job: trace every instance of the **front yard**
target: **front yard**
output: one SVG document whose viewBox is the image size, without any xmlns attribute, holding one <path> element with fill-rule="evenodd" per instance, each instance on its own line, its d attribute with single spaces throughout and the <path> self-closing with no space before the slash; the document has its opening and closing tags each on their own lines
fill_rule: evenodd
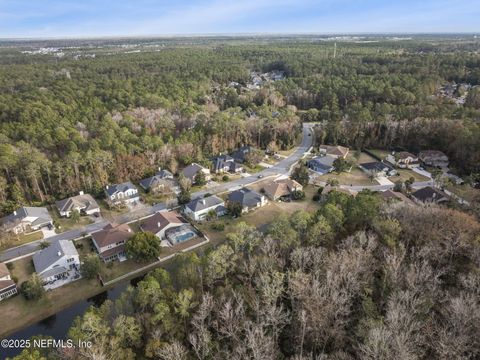
<svg viewBox="0 0 480 360">
<path fill-rule="evenodd" d="M 40 230 L 32 232 L 15 235 L 13 233 L 12 235 L 7 242 L 0 244 L 0 250 L 2 250 L 18 246 L 35 241 L 43 239 L 43 232 Z"/>
</svg>

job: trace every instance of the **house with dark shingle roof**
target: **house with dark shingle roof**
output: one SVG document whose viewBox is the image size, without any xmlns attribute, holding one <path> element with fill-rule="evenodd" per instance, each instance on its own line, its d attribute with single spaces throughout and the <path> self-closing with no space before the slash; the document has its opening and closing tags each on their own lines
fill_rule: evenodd
<svg viewBox="0 0 480 360">
<path fill-rule="evenodd" d="M 242 164 L 247 160 L 247 156 L 253 151 L 253 147 L 249 146 L 243 146 L 238 149 L 234 151 L 231 155 L 231 156 L 234 160 L 234 161 Z"/>
<path fill-rule="evenodd" d="M 442 152 L 437 150 L 426 150 L 420 152 L 418 157 L 424 164 L 428 166 L 437 167 L 441 168 L 448 167 L 449 164 L 449 160 L 447 156 Z"/>
<path fill-rule="evenodd" d="M 70 240 L 60 240 L 52 243 L 47 247 L 38 252 L 33 255 L 33 261 L 36 272 L 42 280 L 45 288 L 52 289 L 63 285 L 67 283 L 80 278 L 80 264 L 79 255 L 72 241 Z"/>
<path fill-rule="evenodd" d="M 232 192 L 228 196 L 228 202 L 241 204 L 242 208 L 242 212 L 244 213 L 257 208 L 265 206 L 268 202 L 265 196 L 257 192 L 247 188 L 242 188 Z"/>
<path fill-rule="evenodd" d="M 18 293 L 16 284 L 12 279 L 9 270 L 5 264 L 4 263 L 0 263 L 0 301 L 15 295 Z"/>
<path fill-rule="evenodd" d="M 295 191 L 299 191 L 303 190 L 303 186 L 296 181 L 287 177 L 286 179 L 283 179 L 269 182 L 264 186 L 265 194 L 272 200 L 277 200 L 283 198 L 287 198 L 291 196 Z"/>
<path fill-rule="evenodd" d="M 198 172 L 203 172 L 207 181 L 211 178 L 210 174 L 210 170 L 196 163 L 192 163 L 192 164 L 184 168 L 181 173 L 187 178 L 191 180 L 193 185 L 194 182 L 195 184 L 195 178 Z"/>
<path fill-rule="evenodd" d="M 53 221 L 46 207 L 21 207 L 9 215 L 0 219 L 0 226 L 6 231 L 10 231 L 16 234 L 31 230 L 33 231 L 48 226 L 52 226 Z"/>
<path fill-rule="evenodd" d="M 173 193 L 175 185 L 173 180 L 166 178 L 162 178 L 156 175 L 139 181 L 139 185 L 146 191 L 154 193 Z"/>
<path fill-rule="evenodd" d="M 376 161 L 378 162 L 373 162 L 363 163 L 359 164 L 359 167 L 364 171 L 370 174 L 374 174 L 376 176 L 392 176 L 397 174 L 397 172 L 392 166 L 387 164 L 383 162 L 380 162 Z"/>
<path fill-rule="evenodd" d="M 412 193 L 413 200 L 420 203 L 443 203 L 449 201 L 449 196 L 442 191 L 436 188 L 429 186 L 427 186 L 416 191 Z"/>
<path fill-rule="evenodd" d="M 101 259 L 105 262 L 117 260 L 122 261 L 126 259 L 125 246 L 126 241 L 134 235 L 132 229 L 126 224 L 116 224 L 108 223 L 102 230 L 92 233 L 92 240 L 97 251 Z"/>
<path fill-rule="evenodd" d="M 324 155 L 326 156 L 321 156 L 310 159 L 307 163 L 307 167 L 315 172 L 316 172 L 322 175 L 329 173 L 334 170 L 334 168 L 333 164 L 336 159 L 336 158 L 330 155 Z"/>
<path fill-rule="evenodd" d="M 127 203 L 132 203 L 139 202 L 140 198 L 139 199 L 138 189 L 130 182 L 126 182 L 124 183 L 111 185 L 107 185 L 105 191 L 107 198 L 110 202 L 114 204 Z"/>
<path fill-rule="evenodd" d="M 62 200 L 56 202 L 56 206 L 61 216 L 66 217 L 70 217 L 73 211 L 78 211 L 80 214 L 89 215 L 100 212 L 100 208 L 94 198 L 88 194 L 84 194 L 82 190 L 79 195 Z"/>
<path fill-rule="evenodd" d="M 217 157 L 215 157 L 212 161 L 212 165 L 214 173 L 226 173 L 224 172 L 237 173 L 243 171 L 243 165 L 240 164 L 236 162 L 235 161 L 232 156 L 226 155 L 221 155 Z"/>
<path fill-rule="evenodd" d="M 220 198 L 214 195 L 202 198 L 197 198 L 191 201 L 185 205 L 184 214 L 194 221 L 201 221 L 206 219 L 208 212 L 215 211 L 216 216 L 221 216 L 225 215 L 227 211 L 224 201 Z"/>
<path fill-rule="evenodd" d="M 380 193 L 380 196 L 387 202 L 402 202 L 409 205 L 414 204 L 412 200 L 402 193 L 387 189 L 387 190 Z"/>
</svg>

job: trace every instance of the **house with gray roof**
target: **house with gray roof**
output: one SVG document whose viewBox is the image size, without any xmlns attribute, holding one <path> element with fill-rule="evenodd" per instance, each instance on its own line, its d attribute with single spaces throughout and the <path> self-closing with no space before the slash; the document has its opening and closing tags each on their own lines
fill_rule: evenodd
<svg viewBox="0 0 480 360">
<path fill-rule="evenodd" d="M 246 188 L 242 188 L 232 192 L 228 196 L 228 202 L 241 204 L 242 208 L 242 213 L 243 213 L 265 206 L 268 202 L 265 196 L 253 190 Z"/>
<path fill-rule="evenodd" d="M 224 172 L 237 173 L 243 171 L 243 165 L 240 164 L 235 161 L 232 156 L 226 155 L 220 155 L 212 160 L 213 168 L 214 173 L 226 173 Z"/>
<path fill-rule="evenodd" d="M 145 191 L 153 193 L 163 193 L 165 194 L 174 192 L 175 185 L 172 179 L 164 178 L 159 176 L 155 175 L 145 179 L 139 180 L 139 184 Z"/>
<path fill-rule="evenodd" d="M 318 174 L 323 175 L 329 173 L 334 170 L 334 168 L 333 164 L 336 159 L 336 157 L 329 155 L 325 155 L 323 156 L 315 157 L 307 162 L 307 167 L 315 172 L 320 173 Z"/>
<path fill-rule="evenodd" d="M 45 288 L 48 289 L 53 289 L 80 278 L 80 264 L 79 255 L 72 241 L 70 240 L 60 240 L 50 244 L 48 247 L 41 250 L 33 255 L 33 261 L 36 272 L 42 280 Z"/>
<path fill-rule="evenodd" d="M 159 171 L 154 175 L 162 179 L 172 179 L 174 178 L 173 174 L 169 171 L 168 170 L 159 168 Z"/>
<path fill-rule="evenodd" d="M 444 203 L 449 201 L 449 196 L 442 191 L 436 188 L 429 186 L 419 189 L 412 193 L 412 199 L 418 203 Z"/>
<path fill-rule="evenodd" d="M 227 210 L 225 206 L 225 202 L 217 196 L 211 196 L 201 198 L 197 198 L 191 201 L 185 205 L 184 212 L 186 216 L 195 221 L 200 221 L 205 220 L 208 214 L 213 211 L 214 211 L 217 217 L 222 216 L 226 214 Z"/>
<path fill-rule="evenodd" d="M 118 204 L 125 203 L 129 204 L 139 202 L 140 198 L 139 199 L 138 189 L 130 182 L 126 182 L 124 183 L 111 185 L 107 185 L 105 191 L 106 196 L 108 200 L 112 203 L 116 205 Z"/>
<path fill-rule="evenodd" d="M 397 171 L 390 165 L 384 162 L 381 162 L 377 161 L 375 162 L 362 163 L 358 165 L 362 170 L 369 174 L 372 174 L 376 176 L 392 176 L 397 174 Z"/>
<path fill-rule="evenodd" d="M 211 178 L 210 174 L 210 170 L 196 163 L 192 163 L 192 164 L 186 167 L 181 171 L 184 176 L 192 181 L 192 183 L 195 183 L 195 178 L 198 172 L 203 172 L 207 181 Z"/>
<path fill-rule="evenodd" d="M 70 217 L 73 211 L 78 211 L 82 215 L 91 215 L 95 213 L 99 213 L 100 209 L 98 204 L 93 197 L 89 194 L 84 194 L 82 190 L 79 195 L 65 199 L 56 202 L 56 206 L 59 212 L 61 217 Z"/>
<path fill-rule="evenodd" d="M 16 234 L 22 233 L 28 231 L 34 231 L 44 227 L 51 226 L 53 225 L 53 221 L 46 207 L 21 207 L 9 215 L 0 219 L 0 226 L 6 231 L 10 231 Z"/>
</svg>

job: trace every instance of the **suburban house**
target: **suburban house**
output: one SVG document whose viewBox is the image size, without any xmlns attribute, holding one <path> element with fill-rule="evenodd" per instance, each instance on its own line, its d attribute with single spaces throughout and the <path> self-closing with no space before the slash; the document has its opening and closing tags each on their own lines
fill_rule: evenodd
<svg viewBox="0 0 480 360">
<path fill-rule="evenodd" d="M 196 163 L 192 163 L 192 164 L 186 167 L 181 171 L 184 176 L 192 181 L 192 183 L 195 183 L 195 178 L 198 172 L 203 172 L 207 181 L 211 179 L 210 170 Z"/>
<path fill-rule="evenodd" d="M 11 278 L 11 276 L 9 270 L 5 264 L 4 263 L 0 263 L 0 301 L 1 301 L 12 296 L 17 294 L 18 293 L 17 288 L 15 283 Z"/>
<path fill-rule="evenodd" d="M 53 221 L 46 207 L 21 207 L 9 215 L 0 219 L 0 226 L 6 231 L 10 231 L 16 234 L 22 233 L 28 231 L 34 231 L 44 227 L 49 227 L 53 226 Z"/>
<path fill-rule="evenodd" d="M 442 152 L 437 150 L 426 150 L 420 152 L 418 157 L 425 165 L 430 166 L 443 168 L 444 167 L 448 167 L 449 164 L 449 160 L 447 156 Z"/>
<path fill-rule="evenodd" d="M 331 156 L 335 158 L 343 158 L 345 159 L 349 152 L 349 148 L 341 146 L 321 145 L 320 144 L 319 151 L 321 155 L 327 155 Z"/>
<path fill-rule="evenodd" d="M 403 202 L 407 204 L 413 204 L 413 201 L 401 192 L 396 192 L 392 190 L 388 189 L 388 190 L 381 192 L 380 195 L 386 202 Z"/>
<path fill-rule="evenodd" d="M 137 202 L 140 200 L 137 188 L 130 182 L 126 182 L 124 183 L 111 185 L 107 185 L 105 191 L 107 198 L 110 202 L 114 204 L 127 203 L 129 204 Z"/>
<path fill-rule="evenodd" d="M 159 168 L 159 170 L 155 175 L 160 178 L 163 179 L 172 179 L 174 178 L 173 174 L 169 171 L 168 170 Z"/>
<path fill-rule="evenodd" d="M 185 205 L 184 214 L 194 221 L 200 221 L 204 220 L 209 212 L 214 211 L 217 217 L 225 215 L 227 211 L 224 201 L 220 197 L 214 196 L 210 196 L 202 198 L 197 198 L 191 201 Z"/>
<path fill-rule="evenodd" d="M 45 288 L 50 289 L 56 288 L 63 285 L 80 278 L 80 264 L 79 255 L 72 241 L 70 240 L 60 240 L 50 244 L 49 246 L 34 254 L 33 259 L 34 267 L 36 272 L 42 280 Z"/>
<path fill-rule="evenodd" d="M 172 246 L 190 239 L 197 236 L 196 232 L 192 227 L 179 213 L 172 211 L 167 211 L 165 212 L 159 212 L 149 218 L 140 226 L 143 231 L 155 234 L 161 241 L 161 246 Z"/>
<path fill-rule="evenodd" d="M 244 213 L 257 208 L 262 207 L 267 204 L 267 200 L 265 196 L 245 187 L 238 190 L 231 192 L 228 196 L 228 201 L 234 203 L 239 203 L 242 207 L 242 212 Z"/>
<path fill-rule="evenodd" d="M 235 161 L 234 158 L 228 155 L 222 155 L 213 159 L 212 164 L 213 162 L 213 169 L 214 173 L 223 173 L 227 172 L 234 173 L 238 173 L 243 171 L 243 166 Z"/>
<path fill-rule="evenodd" d="M 289 198 L 293 192 L 303 190 L 303 186 L 296 181 L 289 178 L 273 181 L 269 183 L 263 187 L 266 195 L 272 200 L 276 200 L 284 198 Z"/>
<path fill-rule="evenodd" d="M 100 209 L 97 203 L 93 197 L 88 194 L 84 194 L 82 190 L 79 195 L 62 200 L 56 202 L 56 206 L 59 212 L 61 217 L 70 217 L 73 211 L 77 211 L 81 214 L 86 215 L 91 215 L 95 213 L 99 213 Z"/>
<path fill-rule="evenodd" d="M 101 259 L 105 262 L 117 260 L 121 261 L 126 260 L 125 245 L 126 241 L 133 236 L 132 229 L 126 224 L 112 224 L 110 223 L 101 230 L 97 232 L 92 233 L 92 240 L 97 251 Z"/>
<path fill-rule="evenodd" d="M 164 178 L 155 174 L 154 176 L 145 179 L 139 180 L 139 184 L 145 191 L 155 193 L 170 193 L 174 192 L 175 185 L 172 179 L 168 178 Z"/>
<path fill-rule="evenodd" d="M 443 203 L 449 201 L 448 195 L 436 188 L 429 186 L 427 186 L 416 191 L 412 193 L 413 200 L 420 203 Z"/>
<path fill-rule="evenodd" d="M 244 163 L 247 159 L 247 157 L 253 150 L 254 149 L 250 146 L 242 146 L 231 154 L 231 157 L 235 160 L 233 161 L 240 163 Z"/>
<path fill-rule="evenodd" d="M 409 152 L 404 151 L 400 152 L 394 153 L 387 155 L 386 159 L 389 163 L 394 165 L 400 168 L 409 168 L 409 169 L 417 167 L 420 165 L 419 158 L 411 153 Z"/>
<path fill-rule="evenodd" d="M 370 162 L 366 163 L 362 163 L 358 166 L 364 171 L 375 176 L 392 176 L 397 174 L 396 170 L 390 165 L 387 164 L 383 162 Z"/>
<path fill-rule="evenodd" d="M 307 163 L 307 167 L 315 172 L 316 172 L 322 175 L 332 172 L 334 168 L 333 164 L 336 159 L 336 158 L 330 155 L 326 155 L 324 156 L 316 157 L 312 159 L 310 159 Z"/>
</svg>

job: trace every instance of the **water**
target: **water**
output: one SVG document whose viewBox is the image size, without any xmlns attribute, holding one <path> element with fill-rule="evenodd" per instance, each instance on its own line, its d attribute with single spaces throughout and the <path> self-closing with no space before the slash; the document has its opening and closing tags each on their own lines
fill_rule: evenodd
<svg viewBox="0 0 480 360">
<path fill-rule="evenodd" d="M 70 307 L 55 314 L 43 320 L 29 326 L 10 335 L 6 339 L 25 340 L 37 335 L 50 336 L 56 339 L 64 339 L 75 318 L 81 315 L 92 305 L 98 307 L 102 305 L 107 299 L 114 300 L 120 296 L 130 283 L 135 285 L 139 279 L 135 279 L 130 281 L 121 282 L 116 286 L 93 297 L 76 303 Z M 7 357 L 12 357 L 21 353 L 22 349 L 8 349 L 0 348 L 0 359 L 4 359 Z"/>
</svg>

